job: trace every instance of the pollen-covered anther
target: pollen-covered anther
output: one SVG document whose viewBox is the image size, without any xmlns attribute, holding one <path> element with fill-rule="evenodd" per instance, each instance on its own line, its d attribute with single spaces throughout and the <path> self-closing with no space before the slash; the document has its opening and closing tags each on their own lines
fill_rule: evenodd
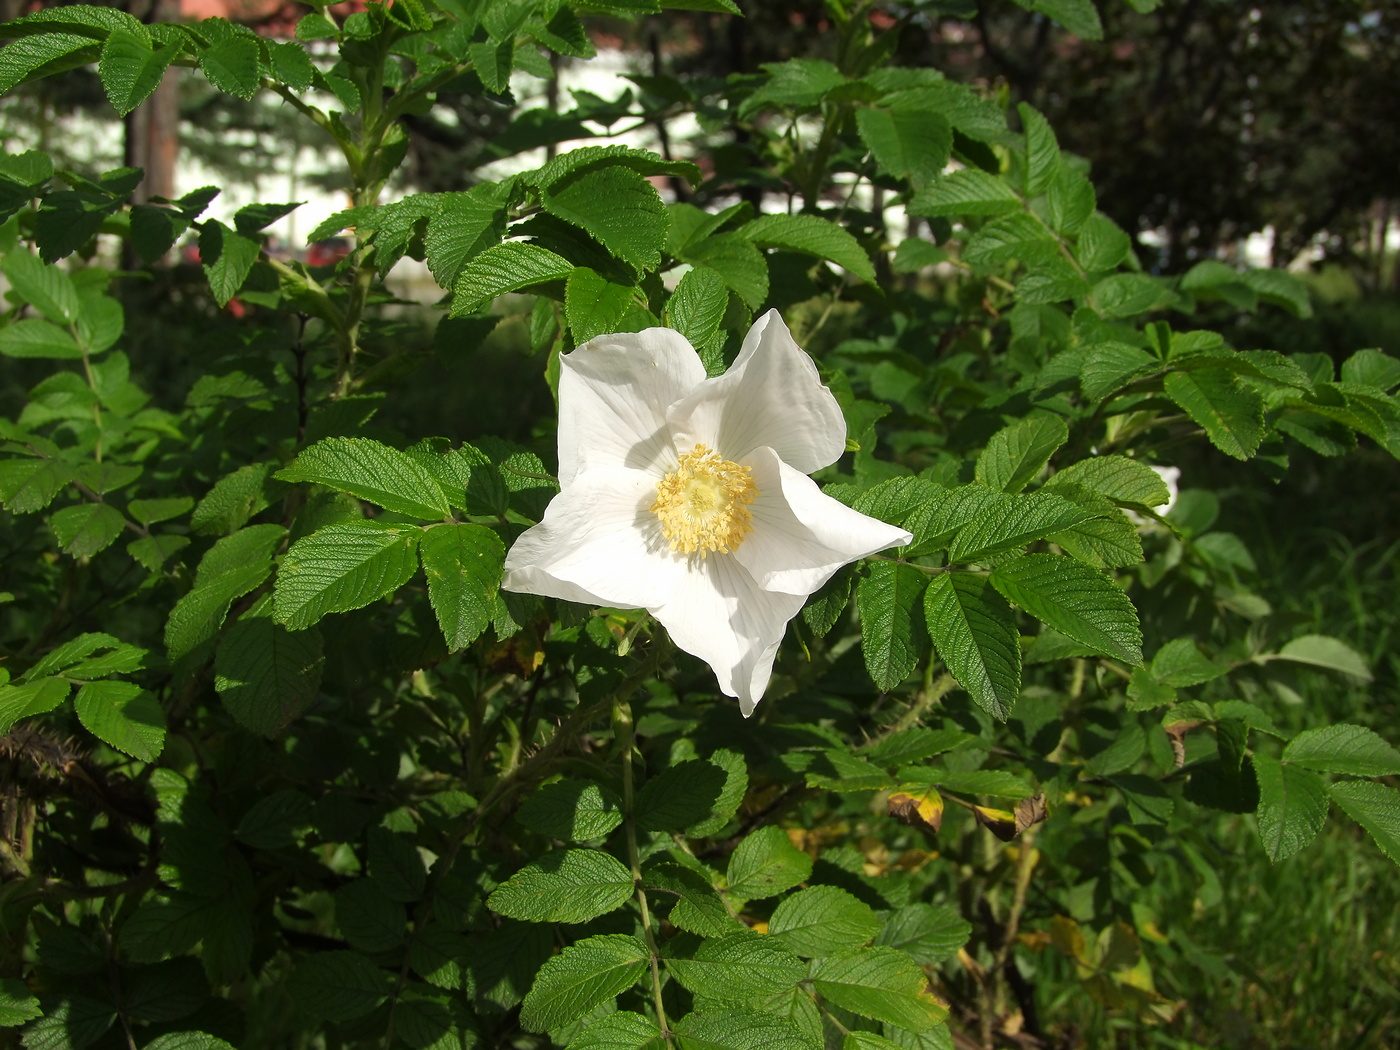
<svg viewBox="0 0 1400 1050">
<path fill-rule="evenodd" d="M 750 468 L 725 459 L 703 444 L 696 444 L 691 452 L 681 454 L 678 468 L 661 479 L 657 486 L 657 498 L 649 509 L 657 515 L 672 551 L 705 556 L 711 552 L 729 553 L 736 549 L 753 527 L 749 506 L 759 494 Z"/>
</svg>

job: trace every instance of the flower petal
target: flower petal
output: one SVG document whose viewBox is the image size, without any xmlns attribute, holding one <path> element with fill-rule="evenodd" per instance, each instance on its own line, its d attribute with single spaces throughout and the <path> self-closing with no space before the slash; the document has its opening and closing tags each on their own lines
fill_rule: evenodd
<svg viewBox="0 0 1400 1050">
<path fill-rule="evenodd" d="M 542 521 L 525 532 L 515 542 L 506 556 L 503 588 L 590 604 L 626 608 L 646 608 L 661 603 L 667 596 L 660 586 L 668 576 L 655 570 L 675 559 L 661 533 L 660 522 L 649 509 L 656 496 L 656 479 L 645 471 L 599 468 L 580 475 L 549 503 Z"/>
<path fill-rule="evenodd" d="M 685 450 L 700 442 L 718 451 L 726 458 L 738 461 L 760 446 L 771 447 L 784 462 L 807 475 L 836 461 L 845 450 L 846 428 L 844 418 L 834 396 L 822 383 L 812 359 L 795 343 L 777 310 L 770 310 L 753 325 L 733 366 L 722 376 L 706 380 L 671 408 L 668 414 L 676 437 L 676 448 Z"/>
<path fill-rule="evenodd" d="M 647 470 L 662 462 L 666 470 L 674 468 L 675 452 L 667 430 L 666 409 L 705 380 L 705 369 L 693 347 L 678 333 L 666 328 L 653 328 L 640 332 L 599 336 L 560 358 L 559 481 L 566 488 L 582 471 L 602 466 Z"/>
<path fill-rule="evenodd" d="M 731 555 L 715 555 L 704 559 L 676 557 L 669 568 L 666 601 L 649 610 L 667 629 L 676 646 L 710 664 L 724 693 L 738 698 L 745 718 L 752 714 L 771 677 L 773 661 L 789 620 L 800 610 L 806 597 L 763 590 Z"/>
<path fill-rule="evenodd" d="M 885 523 L 854 510 L 823 494 L 812 480 L 784 463 L 771 448 L 758 448 L 747 461 L 759 494 L 750 507 L 754 528 L 732 554 L 764 589 L 804 596 L 818 590 L 842 565 L 886 548 L 908 544 L 913 538 L 908 531 Z"/>
</svg>

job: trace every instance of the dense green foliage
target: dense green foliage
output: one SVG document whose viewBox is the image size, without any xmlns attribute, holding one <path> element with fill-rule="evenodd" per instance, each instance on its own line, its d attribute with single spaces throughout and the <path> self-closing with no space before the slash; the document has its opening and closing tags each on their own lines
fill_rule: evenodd
<svg viewBox="0 0 1400 1050">
<path fill-rule="evenodd" d="M 1359 688 L 1381 675 L 1393 716 L 1396 668 L 1387 643 L 1286 585 L 1289 520 L 1252 530 L 1231 500 L 1334 457 L 1377 475 L 1400 451 L 1400 362 L 1373 348 L 1344 355 L 1261 345 L 1267 325 L 1311 317 L 1308 288 L 1292 274 L 1202 261 L 1177 278 L 1144 273 L 1127 232 L 1102 212 L 1087 167 L 1029 104 L 1010 109 L 931 70 L 889 64 L 895 37 L 833 3 L 837 61 L 794 59 L 726 79 L 645 77 L 615 102 L 581 96 L 574 111 L 515 113 L 491 143 L 494 158 L 575 139 L 581 122 L 660 124 L 688 112 L 700 119 L 694 161 L 608 143 L 563 151 L 530 170 L 445 193 L 388 194 L 409 149 L 405 123 L 443 104 L 509 106 L 512 71 L 551 75 L 550 55 L 593 56 L 582 14 L 628 15 L 643 5 L 400 0 L 335 21 L 318 9 L 281 43 L 223 21 L 147 26 L 113 8 L 53 7 L 1 28 L 0 89 L 93 63 L 116 110 L 138 107 L 170 66 L 197 67 L 215 89 L 240 98 L 274 91 L 341 152 L 354 203 L 310 236 L 353 230 L 354 252 L 318 270 L 265 252 L 262 231 L 295 204 L 254 204 L 228 224 L 202 217 L 216 190 L 130 206 L 140 171 L 60 171 L 39 151 L 0 158 L 0 262 L 11 289 L 0 348 L 21 398 L 0 429 L 4 602 L 0 609 L 0 720 L 5 758 L 0 1022 L 29 1048 L 544 1047 L 578 1050 L 951 1047 L 954 1028 L 987 1047 L 1000 1035 L 1159 1030 L 1181 1047 L 1226 1024 L 1227 1002 L 1189 1002 L 1201 982 L 1245 982 L 1316 939 L 1298 885 L 1355 900 L 1359 868 L 1379 873 L 1383 937 L 1395 933 L 1393 861 L 1400 862 L 1400 751 Z M 764 701 L 750 720 L 647 614 L 501 591 L 504 554 L 556 494 L 553 414 L 466 442 L 419 429 L 441 365 L 483 405 L 558 387 L 559 357 L 595 336 L 665 325 L 684 334 L 714 376 L 732 362 L 754 318 L 772 307 L 814 355 L 846 418 L 848 454 L 816 476 L 827 495 L 912 533 L 913 543 L 841 570 L 791 624 Z M 381 280 L 404 257 L 424 260 L 445 294 L 430 343 L 413 338 Z M 1358 595 L 1388 592 L 1394 549 L 1352 561 L 1343 577 Z M 205 280 L 194 290 L 157 264 L 186 233 L 197 234 Z M 1384 1028 L 1384 1013 L 1361 999 L 1341 1027 L 1309 1033 L 1348 1046 Z M 120 239 L 154 269 L 145 279 L 104 268 L 96 248 Z M 1089 0 L 1021 3 L 1083 30 Z M 499 372 L 472 368 L 513 338 L 524 348 Z M 1195 911 L 1219 916 L 1208 944 L 1185 931 Z M 737 15 L 727 0 L 683 0 L 719 22 Z M 692 186 L 696 203 L 662 200 L 661 178 Z M 1193 483 L 1174 496 L 1157 469 L 1177 465 Z M 910 217 L 893 231 L 875 196 Z"/>
</svg>

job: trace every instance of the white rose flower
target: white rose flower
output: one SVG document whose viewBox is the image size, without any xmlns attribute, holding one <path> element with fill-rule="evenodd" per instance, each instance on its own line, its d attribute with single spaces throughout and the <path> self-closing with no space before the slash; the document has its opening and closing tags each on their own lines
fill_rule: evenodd
<svg viewBox="0 0 1400 1050">
<path fill-rule="evenodd" d="M 841 566 L 875 552 L 912 541 L 910 533 L 859 513 L 824 495 L 807 475 L 836 461 L 845 449 L 846 427 L 838 404 L 775 310 L 754 323 L 733 366 L 722 377 L 708 378 L 697 353 L 679 333 L 665 328 L 596 337 L 560 359 L 559 492 L 540 522 L 520 536 L 507 556 L 503 587 L 587 604 L 645 609 L 665 626 L 677 646 L 710 664 L 724 693 L 738 698 L 745 717 L 751 714 L 766 688 L 787 623 Z"/>
</svg>

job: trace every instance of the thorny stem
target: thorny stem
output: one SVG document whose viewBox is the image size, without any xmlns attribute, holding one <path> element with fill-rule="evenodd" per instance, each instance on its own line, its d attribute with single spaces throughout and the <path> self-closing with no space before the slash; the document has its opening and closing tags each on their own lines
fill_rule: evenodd
<svg viewBox="0 0 1400 1050">
<path fill-rule="evenodd" d="M 666 1017 L 663 1001 L 658 947 L 656 942 L 641 870 L 634 815 L 634 784 L 633 755 L 635 747 L 635 729 L 629 702 L 620 698 L 613 708 L 613 724 L 616 743 L 621 753 L 623 768 L 623 808 L 629 869 L 633 877 L 635 893 L 639 908 L 642 930 L 648 953 L 653 1003 L 658 1022 L 668 1047 L 674 1044 Z"/>
</svg>

